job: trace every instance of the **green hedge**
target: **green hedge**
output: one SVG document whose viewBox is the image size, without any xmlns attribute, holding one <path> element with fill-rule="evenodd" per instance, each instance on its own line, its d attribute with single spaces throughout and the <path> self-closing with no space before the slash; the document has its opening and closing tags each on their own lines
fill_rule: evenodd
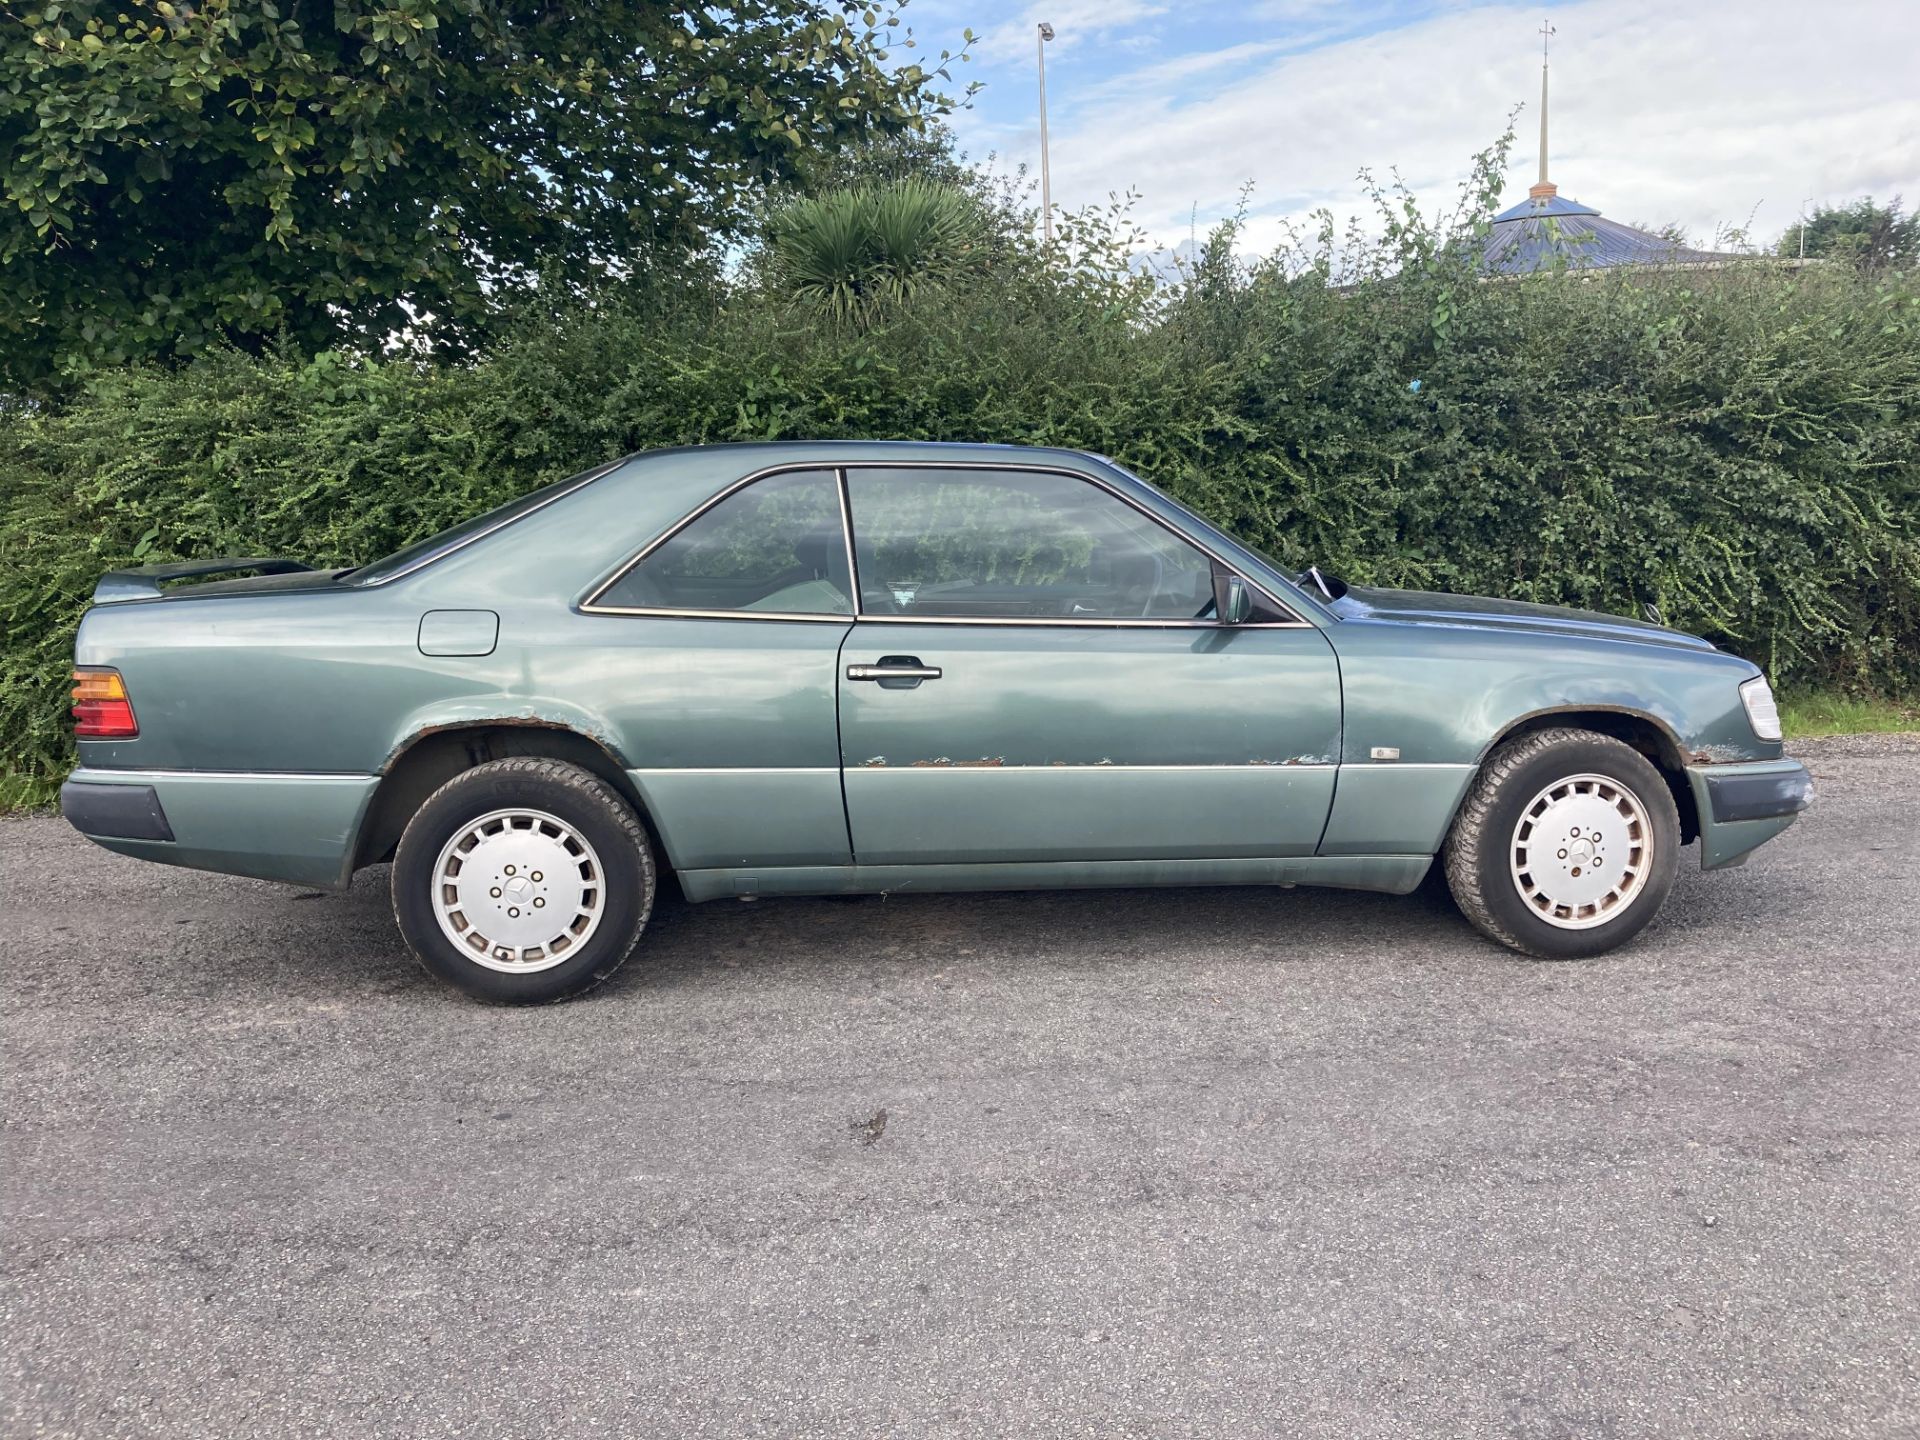
<svg viewBox="0 0 1920 1440">
<path fill-rule="evenodd" d="M 548 479 L 624 451 L 688 442 L 817 436 L 987 440 L 1082 447 L 1112 456 L 1291 564 L 1313 562 L 1358 581 L 1496 594 L 1638 614 L 1645 606 L 1760 662 L 1788 685 L 1908 693 L 1920 684 L 1920 290 L 1913 281 L 1757 264 L 1725 271 L 1471 284 L 1442 258 L 1341 286 L 1310 265 L 1234 266 L 1218 251 L 1178 285 L 1017 263 L 867 328 L 821 326 L 752 282 L 654 277 L 631 293 L 529 318 L 503 351 L 467 369 L 348 358 L 214 355 L 177 372 L 134 370 L 99 375 L 57 408 L 0 410 L 0 623 L 0 760 L 18 798 L 39 796 L 71 760 L 64 713 L 72 631 L 100 570 L 142 559 L 268 552 L 329 564 L 363 562 Z"/>
</svg>

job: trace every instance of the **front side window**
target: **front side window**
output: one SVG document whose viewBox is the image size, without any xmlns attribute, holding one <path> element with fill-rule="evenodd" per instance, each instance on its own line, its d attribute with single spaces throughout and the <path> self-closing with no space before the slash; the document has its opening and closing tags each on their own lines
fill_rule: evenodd
<svg viewBox="0 0 1920 1440">
<path fill-rule="evenodd" d="M 774 474 L 731 494 L 659 545 L 594 601 L 596 606 L 618 608 L 850 616 L 852 595 L 836 473 L 829 469 Z"/>
<path fill-rule="evenodd" d="M 848 485 L 863 610 L 866 614 L 978 619 L 1192 620 L 1212 614 L 1212 562 L 1204 553 L 1102 488 L 1073 476 L 1045 472 L 919 468 L 849 470 Z"/>
</svg>

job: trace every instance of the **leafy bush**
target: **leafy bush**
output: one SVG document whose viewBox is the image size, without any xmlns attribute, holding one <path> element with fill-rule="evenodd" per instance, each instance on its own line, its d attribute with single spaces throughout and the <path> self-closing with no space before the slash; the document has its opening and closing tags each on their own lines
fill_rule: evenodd
<svg viewBox="0 0 1920 1440">
<path fill-rule="evenodd" d="M 61 410 L 16 409 L 0 429 L 0 625 L 0 765 L 41 788 L 71 762 L 63 715 L 72 630 L 99 571 L 135 560 L 277 551 L 320 563 L 361 563 L 530 487 L 614 454 L 656 446 L 744 439 L 872 437 L 1065 445 L 1110 455 L 1292 566 L 1312 561 L 1358 582 L 1453 589 L 1640 614 L 1645 606 L 1764 664 L 1786 685 L 1910 692 L 1920 684 L 1920 290 L 1911 274 L 1872 279 L 1839 267 L 1795 272 L 1761 262 L 1731 269 L 1477 282 L 1463 247 L 1485 209 L 1474 199 L 1457 226 L 1426 228 L 1402 209 L 1378 245 L 1338 242 L 1331 228 L 1251 267 L 1236 262 L 1222 233 L 1193 268 L 1162 279 L 1123 264 L 1126 236 L 1093 216 L 1063 227 L 1064 247 L 1046 255 L 1024 243 L 980 280 L 945 284 L 886 308 L 869 327 L 824 326 L 758 263 L 735 279 L 654 271 L 585 305 L 532 297 L 516 338 L 473 367 L 216 353 L 174 372 L 140 368 L 102 374 Z"/>
<path fill-rule="evenodd" d="M 1902 199 L 1897 195 L 1889 205 L 1878 205 L 1868 196 L 1841 207 L 1816 207 L 1810 218 L 1790 226 L 1774 248 L 1781 257 L 1820 259 L 1853 266 L 1871 272 L 1884 269 L 1920 266 L 1920 214 L 1904 213 Z"/>
<path fill-rule="evenodd" d="M 836 324 L 872 324 L 894 309 L 915 301 L 925 288 L 987 271 L 986 212 L 963 190 L 914 177 L 872 185 L 864 184 L 796 199 L 775 214 L 769 227 L 767 256 L 770 279 L 786 296 Z"/>
</svg>

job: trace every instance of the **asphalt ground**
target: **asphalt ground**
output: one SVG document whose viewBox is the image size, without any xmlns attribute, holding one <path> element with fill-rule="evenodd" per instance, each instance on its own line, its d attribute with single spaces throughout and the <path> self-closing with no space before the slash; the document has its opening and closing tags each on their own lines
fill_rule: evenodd
<svg viewBox="0 0 1920 1440">
<path fill-rule="evenodd" d="M 4 1091 L 0 1098 L 0 1433 L 6 1436 L 733 1435 L 1889 1436 L 1920 1433 L 1920 743 L 1809 746 L 1820 798 L 1800 824 L 1735 872 L 1684 875 L 1659 923 L 1624 953 L 1564 966 L 1519 960 L 1478 940 L 1435 889 L 1407 899 L 1330 892 L 1197 890 L 730 903 L 667 910 L 627 968 L 587 1000 L 531 1012 L 478 1007 L 427 979 L 398 943 L 380 870 L 335 897 L 117 859 L 48 818 L 0 821 Z"/>
</svg>

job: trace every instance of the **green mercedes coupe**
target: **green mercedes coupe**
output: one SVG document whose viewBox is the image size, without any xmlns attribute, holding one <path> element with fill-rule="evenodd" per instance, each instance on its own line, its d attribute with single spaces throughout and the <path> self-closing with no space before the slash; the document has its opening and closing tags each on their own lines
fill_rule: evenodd
<svg viewBox="0 0 1920 1440">
<path fill-rule="evenodd" d="M 365 568 L 323 571 L 262 557 L 147 566 L 103 576 L 77 637 L 75 721 L 80 764 L 61 793 L 66 816 L 85 835 L 125 855 L 312 886 L 345 887 L 356 868 L 389 861 L 397 924 L 425 967 L 475 996 L 498 1001 L 553 1001 L 604 980 L 641 941 L 665 866 L 688 898 L 1091 886 L 1306 884 L 1411 892 L 1438 858 L 1466 919 L 1492 939 L 1534 957 L 1590 957 L 1627 941 L 1655 918 L 1691 842 L 1708 869 L 1738 864 L 1810 802 L 1808 772 L 1783 754 L 1779 718 L 1762 672 L 1701 639 L 1625 618 L 1517 603 L 1365 588 L 1280 568 L 1107 459 L 1077 452 L 992 446 L 833 442 L 693 448 L 636 455 L 558 483 Z"/>
</svg>

